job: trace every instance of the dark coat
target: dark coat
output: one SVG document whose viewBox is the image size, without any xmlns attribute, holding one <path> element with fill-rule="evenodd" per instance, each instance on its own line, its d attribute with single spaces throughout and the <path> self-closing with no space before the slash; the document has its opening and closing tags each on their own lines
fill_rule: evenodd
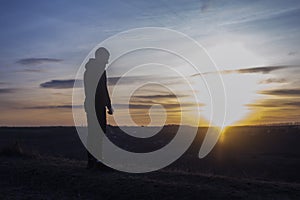
<svg viewBox="0 0 300 200">
<path fill-rule="evenodd" d="M 93 104 L 95 104 L 95 108 L 97 112 L 98 109 L 105 109 L 106 105 L 109 109 L 111 106 L 111 102 L 108 91 L 107 86 L 107 80 L 106 71 L 101 75 L 101 68 L 102 67 L 104 68 L 105 66 L 100 66 L 97 63 L 95 59 L 90 59 L 86 65 L 86 70 L 84 74 L 84 78 L 85 96 L 86 94 L 85 103 L 85 109 L 87 113 L 93 109 Z M 92 92 L 96 90 L 96 93 Z M 100 74 L 101 76 L 99 79 Z M 97 84 L 98 79 L 99 81 Z"/>
</svg>

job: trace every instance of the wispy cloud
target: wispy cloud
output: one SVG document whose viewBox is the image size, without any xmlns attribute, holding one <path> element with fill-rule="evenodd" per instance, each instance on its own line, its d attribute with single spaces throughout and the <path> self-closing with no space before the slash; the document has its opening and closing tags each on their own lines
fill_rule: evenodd
<svg viewBox="0 0 300 200">
<path fill-rule="evenodd" d="M 146 95 L 148 96 L 142 95 L 138 95 L 134 96 L 134 98 L 147 99 L 167 99 L 181 97 L 187 97 L 190 95 L 182 95 L 166 94 L 161 94 L 157 95 Z"/>
<path fill-rule="evenodd" d="M 261 91 L 260 94 L 270 95 L 283 96 L 300 96 L 300 89 L 276 89 L 272 90 L 269 90 Z"/>
<path fill-rule="evenodd" d="M 295 7 L 284 9 L 276 10 L 278 9 L 271 9 L 253 13 L 242 15 L 239 17 L 232 20 L 230 20 L 222 24 L 223 25 L 235 25 L 240 24 L 249 23 L 262 20 L 266 20 L 271 19 L 277 16 L 284 15 L 284 14 L 293 12 L 299 10 L 299 6 L 295 6 Z"/>
<path fill-rule="evenodd" d="M 295 107 L 300 107 L 300 101 L 296 101 L 298 102 L 288 102 L 284 105 L 294 106 Z"/>
<path fill-rule="evenodd" d="M 210 6 L 211 2 L 211 0 L 203 0 L 201 6 L 201 11 L 204 12 L 208 10 Z"/>
<path fill-rule="evenodd" d="M 286 66 L 267 66 L 263 67 L 258 67 L 248 68 L 235 70 L 231 70 L 234 72 L 243 73 L 260 73 L 265 74 L 269 73 L 273 71 L 283 69 L 288 67 Z"/>
<path fill-rule="evenodd" d="M 41 110 L 46 109 L 72 109 L 72 107 L 77 108 L 83 108 L 83 105 L 75 105 L 73 106 L 70 104 L 71 105 L 67 104 L 65 105 L 53 105 L 37 106 L 25 107 L 22 109 L 43 109 Z"/>
<path fill-rule="evenodd" d="M 23 58 L 25 59 L 20 59 L 16 61 L 16 63 L 24 65 L 37 65 L 47 63 L 55 63 L 63 61 L 62 59 L 50 58 Z"/>
<path fill-rule="evenodd" d="M 135 109 L 147 110 L 148 109 L 152 106 L 156 104 L 156 103 L 150 104 L 152 103 L 148 104 L 131 103 L 129 104 L 113 104 L 114 107 L 118 109 L 126 108 Z M 174 109 L 180 109 L 186 107 L 193 107 L 197 104 L 193 103 L 185 103 L 180 105 L 179 103 L 161 103 L 160 105 L 164 107 L 165 109 L 169 109 L 167 111 Z"/>
<path fill-rule="evenodd" d="M 0 94 L 4 94 L 17 92 L 16 91 L 16 89 L 10 88 L 0 88 Z"/>
<path fill-rule="evenodd" d="M 179 79 L 181 78 L 175 77 L 168 77 L 147 75 L 142 75 L 140 76 L 123 76 L 107 77 L 108 85 L 116 85 L 120 79 L 121 80 L 123 81 L 119 82 L 123 84 L 123 85 L 136 83 L 145 82 L 145 80 L 149 80 L 153 81 L 157 80 L 162 81 L 162 78 L 164 82 L 168 84 L 177 84 Z"/>
<path fill-rule="evenodd" d="M 292 52 L 288 52 L 288 54 L 289 56 L 293 56 L 297 54 L 297 52 L 291 51 Z"/>
<path fill-rule="evenodd" d="M 288 81 L 286 79 L 282 78 L 268 78 L 268 79 L 260 81 L 259 83 L 261 84 L 265 84 L 278 83 L 285 83 Z"/>
<path fill-rule="evenodd" d="M 40 84 L 40 87 L 45 88 L 61 89 L 65 89 L 72 88 L 74 87 L 75 79 L 69 79 L 67 80 L 53 80 L 46 82 Z M 83 81 L 81 80 L 77 80 L 81 82 Z M 83 85 L 81 84 L 75 84 L 77 85 Z M 80 86 L 76 86 L 78 87 Z"/>
<path fill-rule="evenodd" d="M 280 108 L 280 110 L 284 108 L 295 108 L 299 109 L 300 105 L 300 101 L 296 99 L 296 100 L 292 98 L 285 98 L 283 99 L 267 99 L 261 102 L 251 104 L 247 104 L 246 106 L 251 107 L 255 107 L 272 108 Z"/>
<path fill-rule="evenodd" d="M 16 71 L 19 72 L 32 73 L 40 73 L 46 71 L 42 69 L 25 69 L 23 70 Z"/>
<path fill-rule="evenodd" d="M 113 86 L 117 84 L 123 84 L 121 85 L 132 84 L 141 82 L 145 82 L 145 80 L 150 80 L 161 79 L 162 77 L 142 76 L 128 76 L 123 77 L 119 76 L 121 77 L 108 77 L 107 80 L 107 84 L 111 86 Z M 69 79 L 65 80 L 53 80 L 45 82 L 40 84 L 40 87 L 45 88 L 63 89 L 72 88 L 74 87 L 75 79 Z M 177 77 L 168 77 L 165 81 L 169 84 L 176 84 L 179 82 L 170 82 L 170 81 L 178 79 Z M 77 80 L 76 83 L 76 87 L 82 87 L 83 85 L 83 80 Z M 122 80 L 122 81 L 118 83 L 118 82 L 121 78 Z M 32 72 L 39 72 L 34 70 L 33 70 Z M 31 70 L 28 71 L 31 72 Z"/>
<path fill-rule="evenodd" d="M 155 77 L 144 75 L 146 76 L 119 76 L 109 77 L 107 78 L 108 84 L 109 85 L 115 85 L 119 82 L 118 81 L 122 79 L 122 84 L 131 84 L 136 83 L 142 81 L 144 81 L 146 79 L 152 79 Z"/>
<path fill-rule="evenodd" d="M 295 68 L 298 66 L 291 65 L 287 65 L 285 66 L 271 66 L 255 67 L 239 69 L 228 70 L 216 71 L 208 72 L 197 74 L 191 75 L 194 76 L 204 75 L 218 73 L 224 74 L 237 73 L 243 74 L 244 73 L 258 73 L 267 74 L 277 70 L 285 69 L 290 68 Z"/>
</svg>

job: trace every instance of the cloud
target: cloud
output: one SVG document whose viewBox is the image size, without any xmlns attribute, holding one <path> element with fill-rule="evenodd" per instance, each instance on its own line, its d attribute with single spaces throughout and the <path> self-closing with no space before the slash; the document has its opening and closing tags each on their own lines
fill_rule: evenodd
<svg viewBox="0 0 300 200">
<path fill-rule="evenodd" d="M 190 95 L 182 95 L 166 94 L 163 94 L 159 95 L 146 95 L 148 96 L 142 95 L 138 95 L 134 96 L 134 98 L 147 99 L 167 99 L 181 97 L 187 97 Z"/>
<path fill-rule="evenodd" d="M 253 22 L 257 21 L 266 20 L 268 19 L 271 20 L 279 16 L 284 15 L 291 12 L 296 11 L 300 8 L 296 6 L 295 7 L 283 9 L 278 10 L 278 9 L 267 10 L 267 9 L 262 12 L 256 12 L 250 15 L 246 14 L 247 15 L 241 15 L 241 16 L 237 18 L 233 18 L 233 20 L 230 20 L 222 24 L 223 25 L 233 25 L 244 24 Z"/>
<path fill-rule="evenodd" d="M 164 106 L 166 108 L 172 109 L 176 107 L 176 108 L 180 108 L 180 104 L 180 103 L 176 101 L 177 99 L 178 98 L 183 97 L 187 97 L 190 95 L 183 95 L 165 94 L 160 94 L 156 95 L 135 95 L 131 97 L 130 104 L 136 105 L 140 105 L 141 104 L 147 108 L 155 104 L 159 104 Z M 182 107 L 186 106 L 190 107 L 195 106 L 197 105 L 194 103 L 185 103 L 181 105 Z M 138 107 L 132 106 L 130 107 L 132 108 L 136 108 Z"/>
<path fill-rule="evenodd" d="M 204 12 L 208 10 L 210 6 L 211 0 L 206 0 L 202 1 L 201 7 L 201 11 Z"/>
<path fill-rule="evenodd" d="M 0 88 L 0 94 L 14 93 L 16 90 L 17 89 L 9 88 Z"/>
<path fill-rule="evenodd" d="M 129 104 L 113 104 L 113 107 L 117 109 L 124 109 L 129 107 L 131 109 L 139 109 L 146 110 L 153 106 L 157 105 L 159 103 L 147 104 L 141 104 L 135 103 L 131 103 Z M 193 107 L 197 106 L 197 104 L 191 103 L 185 103 L 180 105 L 179 103 L 160 103 L 160 105 L 164 107 L 166 109 L 177 109 L 187 107 Z"/>
<path fill-rule="evenodd" d="M 141 81 L 145 81 L 146 79 L 150 79 L 154 77 L 148 76 L 116 76 L 114 77 L 108 77 L 107 79 L 108 85 L 116 85 L 121 78 L 122 80 L 121 84 L 128 84 L 137 83 Z"/>
<path fill-rule="evenodd" d="M 281 109 L 294 108 L 299 109 L 300 107 L 300 101 L 293 98 L 286 98 L 284 99 L 267 99 L 262 101 L 262 102 L 251 104 L 247 104 L 246 106 L 250 107 L 254 107 L 271 108 L 280 108 L 279 111 L 283 110 Z"/>
<path fill-rule="evenodd" d="M 25 59 L 20 59 L 16 61 L 16 63 L 24 65 L 37 65 L 47 63 L 55 63 L 63 61 L 62 59 L 48 58 L 23 58 Z"/>
<path fill-rule="evenodd" d="M 112 86 L 116 85 L 120 78 L 122 78 L 122 82 L 119 83 L 123 85 L 124 85 L 142 82 L 146 82 L 144 81 L 149 79 L 152 80 L 155 78 L 150 79 L 151 76 L 130 76 L 128 77 L 108 77 L 107 80 L 107 84 Z M 53 80 L 45 82 L 40 84 L 40 87 L 44 88 L 48 88 L 61 89 L 73 88 L 75 80 L 76 79 L 67 79 L 65 80 Z M 76 87 L 82 87 L 83 85 L 83 80 L 77 80 L 76 85 Z M 166 79 L 166 81 L 175 79 L 178 77 L 168 77 L 168 79 Z M 36 71 L 31 71 L 34 72 Z M 173 83 L 168 83 L 171 84 Z"/>
<path fill-rule="evenodd" d="M 45 88 L 61 89 L 65 89 L 72 88 L 74 87 L 75 79 L 69 79 L 67 80 L 53 80 L 46 82 L 40 84 L 40 87 Z M 78 82 L 79 84 L 77 85 L 83 85 L 79 83 L 82 83 L 82 80 L 77 80 L 80 82 Z"/>
<path fill-rule="evenodd" d="M 273 108 L 282 107 L 282 105 L 277 102 L 274 102 L 270 101 L 272 102 L 266 101 L 268 102 L 256 103 L 250 104 L 246 104 L 247 107 L 252 107 L 250 108 L 258 107 L 269 108 Z"/>
<path fill-rule="evenodd" d="M 259 82 L 259 84 L 263 84 L 278 83 L 285 83 L 288 81 L 286 79 L 282 78 L 268 78 L 270 79 L 263 80 Z"/>
<path fill-rule="evenodd" d="M 297 102 L 288 102 L 284 104 L 288 106 L 300 107 L 300 101 L 295 101 Z"/>
<path fill-rule="evenodd" d="M 192 77 L 200 75 L 204 75 L 216 73 L 228 74 L 233 73 L 258 73 L 267 74 L 276 70 L 278 70 L 288 68 L 293 68 L 297 66 L 288 65 L 286 66 L 273 66 L 255 67 L 239 69 L 229 70 L 218 71 L 206 72 L 198 74 L 191 75 Z"/>
<path fill-rule="evenodd" d="M 283 69 L 288 67 L 286 66 L 267 66 L 263 67 L 256 67 L 243 69 L 233 70 L 229 70 L 232 71 L 240 73 L 260 73 L 265 74 L 269 73 L 273 71 Z"/>
<path fill-rule="evenodd" d="M 146 81 L 144 80 L 149 80 L 153 81 L 157 80 L 162 81 L 162 80 L 168 84 L 178 84 L 178 80 L 181 80 L 177 77 L 168 77 L 145 75 L 141 75 L 143 76 L 121 76 L 109 77 L 107 78 L 108 84 L 109 85 L 116 85 L 121 78 L 123 80 L 119 83 L 123 83 L 121 84 L 124 85 L 136 83 L 143 83 Z M 172 82 L 173 81 L 175 82 Z"/>
<path fill-rule="evenodd" d="M 269 90 L 261 91 L 260 94 L 270 95 L 285 96 L 300 96 L 300 89 L 276 89 L 272 90 Z"/>
<path fill-rule="evenodd" d="M 288 54 L 289 56 L 293 56 L 297 54 L 297 52 L 291 51 L 292 52 L 288 52 Z"/>
<path fill-rule="evenodd" d="M 42 69 L 25 69 L 23 70 L 18 71 L 16 72 L 20 72 L 33 73 L 38 73 L 46 71 Z"/>
<path fill-rule="evenodd" d="M 40 84 L 40 87 L 44 88 L 48 88 L 61 89 L 73 88 L 75 81 L 75 79 L 67 79 L 65 80 L 53 80 L 45 82 Z M 141 80 L 145 80 L 145 77 L 141 76 L 142 77 L 108 77 L 107 80 L 107 84 L 110 85 L 116 85 L 119 79 L 122 78 L 122 84 L 132 84 L 133 82 L 137 82 Z M 83 80 L 77 80 L 77 85 L 78 87 L 83 86 Z"/>
<path fill-rule="evenodd" d="M 83 105 L 76 105 L 72 106 L 72 105 L 67 104 L 65 105 L 53 105 L 55 106 L 50 105 L 42 106 L 37 106 L 25 107 L 22 109 L 72 109 L 72 107 L 77 108 L 83 108 Z"/>
</svg>

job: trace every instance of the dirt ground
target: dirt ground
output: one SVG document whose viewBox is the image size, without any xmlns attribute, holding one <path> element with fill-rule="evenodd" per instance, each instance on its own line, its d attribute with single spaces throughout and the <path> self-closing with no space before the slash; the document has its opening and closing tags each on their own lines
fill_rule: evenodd
<svg viewBox="0 0 300 200">
<path fill-rule="evenodd" d="M 0 199 L 279 199 L 300 199 L 300 185 L 296 184 L 277 182 L 258 181 L 246 179 L 241 179 L 210 175 L 189 173 L 177 171 L 161 171 L 143 174 L 131 174 L 119 172 L 103 172 L 99 170 L 89 170 L 85 169 L 86 162 L 82 161 L 51 157 L 45 158 L 13 157 L 0 156 Z"/>
</svg>

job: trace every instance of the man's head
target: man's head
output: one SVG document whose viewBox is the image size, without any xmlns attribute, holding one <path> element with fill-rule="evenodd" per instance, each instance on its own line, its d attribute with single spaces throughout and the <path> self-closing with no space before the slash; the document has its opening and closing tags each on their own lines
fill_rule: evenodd
<svg viewBox="0 0 300 200">
<path fill-rule="evenodd" d="M 108 60 L 110 55 L 107 49 L 103 47 L 98 48 L 95 52 L 95 58 L 97 61 L 98 62 L 106 64 L 108 63 Z"/>
</svg>

